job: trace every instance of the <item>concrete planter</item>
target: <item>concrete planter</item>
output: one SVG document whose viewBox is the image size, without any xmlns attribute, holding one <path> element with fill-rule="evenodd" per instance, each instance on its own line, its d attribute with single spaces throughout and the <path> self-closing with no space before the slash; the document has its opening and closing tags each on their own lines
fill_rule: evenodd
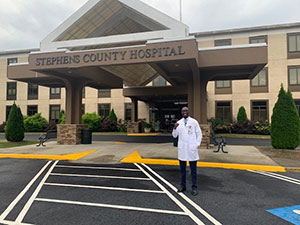
<svg viewBox="0 0 300 225">
<path fill-rule="evenodd" d="M 151 132 L 151 128 L 144 128 L 144 132 L 146 133 L 150 133 Z"/>
</svg>

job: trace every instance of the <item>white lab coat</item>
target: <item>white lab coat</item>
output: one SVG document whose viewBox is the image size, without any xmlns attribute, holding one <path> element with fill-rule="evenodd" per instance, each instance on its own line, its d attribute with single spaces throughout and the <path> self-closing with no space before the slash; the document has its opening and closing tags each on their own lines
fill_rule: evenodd
<svg viewBox="0 0 300 225">
<path fill-rule="evenodd" d="M 184 122 L 184 118 L 178 121 L 179 126 L 175 129 L 174 128 L 172 134 L 174 138 L 178 138 L 178 159 L 182 161 L 195 161 L 199 160 L 198 147 L 200 146 L 202 139 L 202 134 L 198 121 L 190 117 L 188 117 L 187 123 L 185 126 Z"/>
</svg>

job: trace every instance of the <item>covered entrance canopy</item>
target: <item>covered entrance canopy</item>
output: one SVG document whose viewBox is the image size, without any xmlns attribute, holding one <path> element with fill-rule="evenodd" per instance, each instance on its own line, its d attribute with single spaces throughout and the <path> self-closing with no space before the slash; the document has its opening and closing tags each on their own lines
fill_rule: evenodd
<svg viewBox="0 0 300 225">
<path fill-rule="evenodd" d="M 67 20 L 42 41 L 40 51 L 29 54 L 28 64 L 16 64 L 8 66 L 8 78 L 20 81 L 33 83 L 49 87 L 66 87 L 66 124 L 81 124 L 81 110 L 82 88 L 86 86 L 97 88 L 124 88 L 124 96 L 129 97 L 133 100 L 133 119 L 137 120 L 137 100 L 152 101 L 163 98 L 179 98 L 186 95 L 191 114 L 201 123 L 207 123 L 206 105 L 207 101 L 206 88 L 208 81 L 221 80 L 252 79 L 267 64 L 267 44 L 255 44 L 240 46 L 228 46 L 202 49 L 198 49 L 198 45 L 196 39 L 188 34 L 188 26 L 152 8 L 139 0 L 90 0 Z M 164 88 L 145 87 L 144 86 L 159 75 L 165 78 L 172 86 Z"/>
</svg>

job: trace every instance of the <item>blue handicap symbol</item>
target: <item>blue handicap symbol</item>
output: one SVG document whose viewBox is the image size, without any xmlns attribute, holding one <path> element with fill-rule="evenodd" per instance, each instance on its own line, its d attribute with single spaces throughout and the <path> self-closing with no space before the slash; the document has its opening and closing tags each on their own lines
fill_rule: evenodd
<svg viewBox="0 0 300 225">
<path fill-rule="evenodd" d="M 267 210 L 267 212 L 272 213 L 272 214 L 281 218 L 291 223 L 296 225 L 300 225 L 300 205 L 296 205 L 296 206 L 285 207 L 281 208 Z"/>
</svg>

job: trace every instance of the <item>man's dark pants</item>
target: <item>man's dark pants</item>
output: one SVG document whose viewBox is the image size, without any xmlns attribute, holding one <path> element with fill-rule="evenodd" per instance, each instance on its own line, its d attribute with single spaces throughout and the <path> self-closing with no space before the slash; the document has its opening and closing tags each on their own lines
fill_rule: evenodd
<svg viewBox="0 0 300 225">
<path fill-rule="evenodd" d="M 191 173 L 192 181 L 192 190 L 197 189 L 197 179 L 196 181 L 197 175 L 197 161 L 189 161 Z M 183 161 L 179 160 L 180 164 L 181 176 L 181 186 L 182 188 L 186 188 L 186 167 L 187 161 Z"/>
</svg>

